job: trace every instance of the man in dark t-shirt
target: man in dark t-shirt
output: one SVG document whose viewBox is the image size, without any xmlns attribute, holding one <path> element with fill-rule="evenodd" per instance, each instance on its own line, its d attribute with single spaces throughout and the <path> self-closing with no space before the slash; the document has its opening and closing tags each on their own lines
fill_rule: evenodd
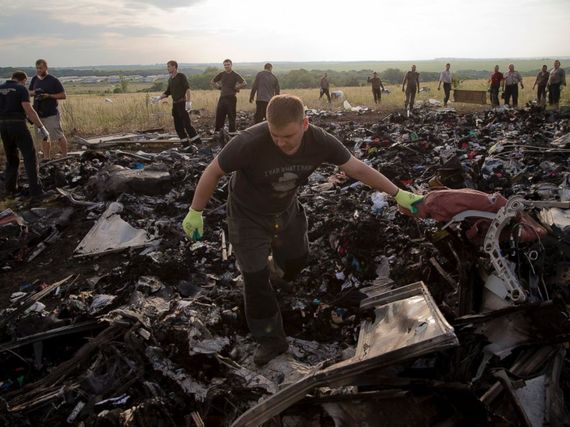
<svg viewBox="0 0 570 427">
<path fill-rule="evenodd" d="M 330 83 L 328 77 L 328 73 L 324 73 L 324 74 L 320 80 L 320 92 L 319 99 L 321 99 L 325 94 L 326 96 L 329 104 L 331 104 L 331 98 L 329 88 L 330 90 Z"/>
<path fill-rule="evenodd" d="M 186 76 L 182 73 L 178 72 L 178 63 L 173 60 L 167 61 L 167 70 L 170 76 L 168 82 L 167 90 L 161 95 L 155 98 L 156 102 L 169 96 L 172 96 L 173 103 L 172 106 L 172 114 L 174 121 L 175 130 L 181 142 L 183 149 L 188 149 L 192 148 L 192 144 L 200 144 L 201 140 L 195 129 L 192 125 L 189 113 L 192 104 L 191 99 L 191 90 Z"/>
<path fill-rule="evenodd" d="M 367 81 L 372 84 L 372 91 L 375 104 L 378 104 L 381 100 L 381 91 L 384 90 L 384 87 L 381 80 L 378 76 L 377 72 L 374 72 L 372 78 L 368 77 Z"/>
<path fill-rule="evenodd" d="M 418 94 L 420 90 L 419 79 L 419 74 L 416 70 L 416 65 L 412 65 L 411 70 L 406 73 L 403 80 L 402 85 L 402 91 L 405 92 L 405 109 L 413 109 L 415 99 L 416 91 Z"/>
<path fill-rule="evenodd" d="M 218 131 L 224 127 L 225 117 L 228 116 L 229 132 L 236 132 L 236 118 L 237 94 L 241 88 L 246 87 L 246 81 L 239 74 L 232 70 L 233 63 L 229 58 L 223 61 L 224 71 L 218 74 L 211 80 L 210 84 L 214 87 L 220 90 L 220 97 L 217 106 L 215 124 L 215 130 Z"/>
<path fill-rule="evenodd" d="M 42 59 L 38 59 L 35 64 L 36 66 L 36 74 L 31 80 L 29 87 L 30 95 L 34 97 L 34 101 L 33 106 L 50 134 L 50 140 L 42 139 L 42 151 L 44 159 L 50 159 L 52 152 L 51 142 L 58 142 L 61 155 L 65 157 L 67 154 L 67 140 L 61 126 L 61 119 L 58 107 L 58 100 L 62 100 L 66 99 L 66 94 L 62 84 L 56 77 L 48 73 L 48 68 L 46 60 Z"/>
<path fill-rule="evenodd" d="M 38 128 L 42 138 L 49 139 L 49 132 L 43 124 L 30 102 L 29 93 L 25 86 L 28 76 L 22 71 L 13 72 L 12 78 L 0 86 L 0 137 L 2 141 L 6 158 L 5 181 L 5 189 L 8 196 L 15 195 L 18 191 L 18 182 L 19 159 L 18 150 L 22 155 L 29 184 L 30 197 L 35 198 L 41 197 L 42 189 L 38 179 L 37 160 L 34 143 L 26 122 L 26 116 Z"/>
<path fill-rule="evenodd" d="M 321 163 L 337 164 L 346 174 L 394 197 L 400 206 L 413 212 L 424 197 L 401 190 L 383 175 L 354 157 L 338 139 L 320 128 L 309 124 L 301 99 L 291 95 L 279 95 L 272 98 L 267 109 L 267 120 L 247 129 L 231 140 L 214 160 L 205 169 L 196 188 L 190 209 L 183 222 L 184 232 L 194 240 L 200 239 L 203 233 L 202 213 L 222 176 L 231 173 L 227 206 L 227 216 L 229 235 L 244 282 L 245 313 L 249 328 L 254 338 L 260 345 L 254 355 L 255 364 L 262 365 L 287 350 L 288 346 L 277 300 L 270 283 L 269 255 L 282 272 L 281 280 L 292 281 L 304 266 L 308 255 L 307 221 L 303 207 L 297 199 L 298 189 Z"/>
</svg>

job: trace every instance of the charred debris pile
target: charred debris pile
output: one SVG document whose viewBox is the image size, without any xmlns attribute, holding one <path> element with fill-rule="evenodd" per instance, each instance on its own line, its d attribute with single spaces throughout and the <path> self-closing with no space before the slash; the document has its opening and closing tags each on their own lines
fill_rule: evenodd
<svg viewBox="0 0 570 427">
<path fill-rule="evenodd" d="M 223 134 L 191 152 L 179 152 L 161 132 L 81 140 L 71 157 L 41 164 L 42 181 L 51 193 L 39 206 L 30 207 L 22 200 L 7 201 L 0 215 L 0 266 L 4 296 L 0 318 L 0 424 L 13 426 L 68 425 L 99 426 L 261 425 L 300 426 L 393 425 L 568 425 L 569 419 L 570 367 L 567 351 L 570 338 L 570 117 L 532 108 L 460 114 L 450 109 L 421 108 L 411 118 L 395 113 L 383 119 L 366 113 L 350 115 L 311 111 L 311 121 L 339 137 L 357 157 L 377 168 L 399 185 L 427 195 L 416 218 L 400 213 L 390 198 L 354 181 L 328 165 L 315 172 L 299 194 L 308 214 L 312 259 L 292 286 L 276 286 L 291 350 L 259 369 L 252 362 L 253 345 L 244 320 L 240 275 L 235 264 L 225 222 L 226 179 L 216 192 L 205 215 L 206 231 L 202 242 L 187 241 L 180 226 L 202 170 L 218 151 Z"/>
</svg>

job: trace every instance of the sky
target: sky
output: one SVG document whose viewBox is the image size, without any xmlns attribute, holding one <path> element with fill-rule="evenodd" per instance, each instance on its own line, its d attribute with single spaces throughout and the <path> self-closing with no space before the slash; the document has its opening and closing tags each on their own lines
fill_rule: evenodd
<svg viewBox="0 0 570 427">
<path fill-rule="evenodd" d="M 308 0 L 50 0 L 28 0 L 24 2 L 0 0 L 0 66 L 30 66 L 39 58 L 45 58 L 52 67 L 103 65 L 158 64 L 174 59 L 181 63 L 217 63 L 228 57 L 235 62 L 296 61 L 347 61 L 416 60 L 439 58 L 477 58 L 566 57 L 570 55 L 570 0 L 366 0 L 332 1 Z"/>
</svg>

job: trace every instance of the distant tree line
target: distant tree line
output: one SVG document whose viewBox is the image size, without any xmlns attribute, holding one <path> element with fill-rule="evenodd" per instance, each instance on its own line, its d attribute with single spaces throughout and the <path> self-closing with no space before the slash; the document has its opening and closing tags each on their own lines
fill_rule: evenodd
<svg viewBox="0 0 570 427">
<path fill-rule="evenodd" d="M 318 88 L 322 77 L 325 71 L 333 87 L 351 87 L 366 86 L 368 77 L 372 76 L 373 70 L 346 71 L 297 69 L 282 73 L 276 72 L 281 89 Z M 188 75 L 189 82 L 192 89 L 210 89 L 209 83 L 212 78 L 222 70 L 212 67 L 199 74 Z M 384 84 L 401 84 L 406 71 L 394 68 L 390 68 L 378 73 Z M 490 71 L 484 70 L 461 70 L 454 72 L 454 80 L 487 79 Z M 421 82 L 438 81 L 440 72 L 423 72 L 419 69 Z M 250 87 L 258 71 L 248 71 L 241 70 L 237 71 L 248 81 Z M 539 69 L 520 73 L 524 76 L 536 76 Z M 162 90 L 167 82 L 156 82 L 155 90 Z"/>
<path fill-rule="evenodd" d="M 351 87 L 366 86 L 368 77 L 372 76 L 373 70 L 362 70 L 340 71 L 329 70 L 325 71 L 321 70 L 313 70 L 300 69 L 289 71 L 285 73 L 275 73 L 279 80 L 281 89 L 318 88 L 320 84 L 320 80 L 324 73 L 327 73 L 332 86 L 341 87 Z M 216 74 L 223 71 L 214 67 L 210 67 L 200 74 L 187 75 L 191 89 L 210 89 L 209 83 Z M 384 83 L 389 84 L 397 84 L 401 83 L 405 73 L 401 70 L 391 68 L 379 73 Z M 253 82 L 257 71 L 239 70 L 238 72 L 247 80 L 250 87 Z M 165 90 L 166 86 L 166 81 L 157 81 L 149 88 L 144 91 L 158 91 Z M 422 81 L 433 81 L 439 79 L 439 73 L 429 72 L 421 74 Z M 182 68 L 180 72 L 186 72 Z M 485 74 L 485 79 L 489 74 Z"/>
<path fill-rule="evenodd" d="M 372 75 L 373 70 L 356 70 L 344 71 L 296 69 L 286 72 L 276 72 L 282 89 L 317 88 L 324 72 L 328 73 L 329 80 L 333 87 L 351 87 L 366 86 L 368 77 Z M 112 70 L 57 68 L 50 69 L 50 73 L 60 77 L 71 76 L 98 76 L 121 75 L 120 91 L 127 84 L 123 77 L 136 75 L 145 76 L 161 74 L 165 74 L 165 70 L 159 67 L 136 70 Z M 187 75 L 192 89 L 210 89 L 209 81 L 223 69 L 214 67 L 200 68 L 185 67 L 179 70 Z M 406 71 L 395 68 L 389 68 L 379 73 L 380 77 L 385 84 L 400 84 Z M 455 80 L 487 79 L 489 75 L 489 70 L 454 70 Z M 437 81 L 439 77 L 439 72 L 424 72 L 419 68 L 421 82 Z M 166 80 L 160 80 L 155 82 L 148 88 L 141 91 L 150 92 L 166 90 Z M 258 70 L 243 70 L 236 70 L 246 79 L 250 87 Z M 9 76 L 18 69 L 11 67 L 0 67 L 0 76 Z M 35 75 L 35 68 L 30 67 L 21 69 L 29 75 Z M 520 73 L 524 76 L 535 76 L 539 69 Z M 570 72 L 570 68 L 565 71 Z"/>
</svg>

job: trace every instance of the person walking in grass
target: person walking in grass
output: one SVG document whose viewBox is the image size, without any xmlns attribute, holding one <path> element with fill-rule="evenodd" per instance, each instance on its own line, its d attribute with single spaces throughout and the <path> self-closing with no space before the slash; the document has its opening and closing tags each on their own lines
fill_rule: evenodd
<svg viewBox="0 0 570 427">
<path fill-rule="evenodd" d="M 374 72 L 372 78 L 368 76 L 367 82 L 372 84 L 372 91 L 375 104 L 378 104 L 381 100 L 381 93 L 384 89 L 383 83 L 379 77 L 377 72 Z"/>
<path fill-rule="evenodd" d="M 320 93 L 319 100 L 324 96 L 322 95 L 326 95 L 329 105 L 331 104 L 330 88 L 330 84 L 327 73 L 324 73 L 320 80 Z"/>
<path fill-rule="evenodd" d="M 490 85 L 490 90 L 489 88 L 490 93 L 491 103 L 493 107 L 497 107 L 500 105 L 499 96 L 499 92 L 501 89 L 504 90 L 504 77 L 503 73 L 499 71 L 500 69 L 499 65 L 495 65 L 494 70 L 490 75 L 488 82 Z"/>
<path fill-rule="evenodd" d="M 537 87 L 537 101 L 540 106 L 544 107 L 546 104 L 546 90 L 550 74 L 548 73 L 547 65 L 543 65 L 541 71 L 538 72 L 533 88 Z"/>
<path fill-rule="evenodd" d="M 517 70 L 516 72 L 513 64 L 508 64 L 508 71 L 504 77 L 504 89 L 505 105 L 510 105 L 511 99 L 512 97 L 512 107 L 518 107 L 518 85 L 520 84 L 521 89 L 524 89 L 523 79 L 520 73 Z"/>
<path fill-rule="evenodd" d="M 565 70 L 561 68 L 561 64 L 559 60 L 554 61 L 554 68 L 550 72 L 548 83 L 549 99 L 549 105 L 553 106 L 555 110 L 559 111 L 559 109 L 561 86 L 566 86 L 566 81 Z"/>
<path fill-rule="evenodd" d="M 452 73 L 450 70 L 450 63 L 447 63 L 444 70 L 440 74 L 438 86 L 438 92 L 440 89 L 443 82 L 444 94 L 444 107 L 447 107 L 448 102 L 450 97 L 450 93 L 452 84 Z"/>
<path fill-rule="evenodd" d="M 42 139 L 41 143 L 43 158 L 49 160 L 52 156 L 52 147 L 51 143 L 57 141 L 61 156 L 67 156 L 68 148 L 68 143 L 61 125 L 61 118 L 58 106 L 58 100 L 62 100 L 66 99 L 66 94 L 64 88 L 59 79 L 49 73 L 46 59 L 38 59 L 35 64 L 36 68 L 36 75 L 31 79 L 29 87 L 30 96 L 34 97 L 33 107 L 42 121 L 49 133 L 50 139 Z"/>
<path fill-rule="evenodd" d="M 183 149 L 190 149 L 193 144 L 201 144 L 200 136 L 192 125 L 189 113 L 192 107 L 190 86 L 186 76 L 178 71 L 178 63 L 173 60 L 167 61 L 167 70 L 170 75 L 167 88 L 165 92 L 157 98 L 157 102 L 169 96 L 172 96 L 172 113 L 175 129 L 182 145 Z"/>
<path fill-rule="evenodd" d="M 402 92 L 405 92 L 405 109 L 413 110 L 416 93 L 419 93 L 420 89 L 419 78 L 420 74 L 416 70 L 416 65 L 412 65 L 411 70 L 406 73 L 403 80 L 402 85 Z"/>
<path fill-rule="evenodd" d="M 254 123 L 259 123 L 266 118 L 266 114 L 267 106 L 272 97 L 280 94 L 280 89 L 278 79 L 272 72 L 272 64 L 266 63 L 263 71 L 261 71 L 256 75 L 250 94 L 249 102 L 252 103 L 257 94 L 256 103 L 256 111 L 254 117 Z"/>
<path fill-rule="evenodd" d="M 43 193 L 41 185 L 39 181 L 37 159 L 34 143 L 26 122 L 26 117 L 36 126 L 42 139 L 49 140 L 49 133 L 30 102 L 30 96 L 25 86 L 27 81 L 27 75 L 21 71 L 12 73 L 12 78 L 0 86 L 0 137 L 2 141 L 6 158 L 5 179 L 5 190 L 8 197 L 17 195 L 18 191 L 19 151 L 23 158 L 29 185 L 29 193 L 32 199 L 38 199 L 42 197 Z"/>
<path fill-rule="evenodd" d="M 223 60 L 224 71 L 219 73 L 211 80 L 210 84 L 214 87 L 220 90 L 220 96 L 216 109 L 215 130 L 219 131 L 223 129 L 226 116 L 228 116 L 229 132 L 236 132 L 236 120 L 237 94 L 241 88 L 246 87 L 247 83 L 241 75 L 232 70 L 233 64 L 230 59 Z"/>
</svg>

